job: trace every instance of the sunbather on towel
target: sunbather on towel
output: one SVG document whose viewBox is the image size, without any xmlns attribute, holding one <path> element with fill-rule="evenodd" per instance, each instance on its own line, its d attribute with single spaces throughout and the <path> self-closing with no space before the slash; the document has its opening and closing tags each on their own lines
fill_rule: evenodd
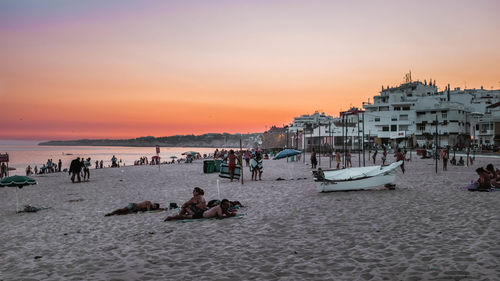
<svg viewBox="0 0 500 281">
<path fill-rule="evenodd" d="M 231 208 L 231 204 L 228 199 L 223 199 L 220 204 L 208 210 L 203 213 L 203 218 L 216 218 L 221 219 L 235 216 L 236 214 L 235 212 L 231 211 L 229 211 L 230 206 Z"/>
<path fill-rule="evenodd" d="M 151 201 L 143 201 L 145 202 L 135 203 L 129 203 L 127 207 L 119 209 L 105 215 L 106 216 L 119 215 L 123 215 L 140 212 L 140 211 L 144 212 L 145 211 L 156 210 L 160 209 L 160 204 L 156 203 L 152 203 Z"/>
<path fill-rule="evenodd" d="M 193 197 L 182 205 L 181 209 L 178 215 L 166 217 L 165 221 L 180 219 L 203 218 L 203 213 L 207 207 L 206 201 L 204 197 L 204 190 L 196 186 L 193 191 Z"/>
<path fill-rule="evenodd" d="M 187 219 L 208 218 L 216 218 L 221 219 L 236 216 L 236 212 L 234 211 L 230 211 L 231 203 L 228 199 L 223 199 L 219 204 L 211 208 L 203 213 L 202 217 L 187 217 L 178 215 L 174 216 L 170 216 L 165 219 L 165 221 L 178 220 Z"/>
</svg>

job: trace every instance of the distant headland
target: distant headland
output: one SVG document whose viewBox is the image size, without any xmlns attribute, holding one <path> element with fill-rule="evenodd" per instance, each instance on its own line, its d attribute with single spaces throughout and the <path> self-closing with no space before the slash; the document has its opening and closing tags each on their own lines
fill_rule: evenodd
<svg viewBox="0 0 500 281">
<path fill-rule="evenodd" d="M 120 146 L 143 147 L 149 147 L 159 145 L 163 147 L 211 147 L 215 148 L 234 147 L 239 147 L 241 142 L 243 147 L 250 148 L 257 147 L 262 141 L 262 133 L 256 133 L 248 134 L 208 133 L 210 134 L 196 135 L 179 135 L 164 137 L 154 137 L 150 136 L 131 139 L 119 139 L 115 140 L 111 139 L 84 139 L 76 140 L 52 141 L 42 142 L 37 145 L 44 146 Z"/>
</svg>

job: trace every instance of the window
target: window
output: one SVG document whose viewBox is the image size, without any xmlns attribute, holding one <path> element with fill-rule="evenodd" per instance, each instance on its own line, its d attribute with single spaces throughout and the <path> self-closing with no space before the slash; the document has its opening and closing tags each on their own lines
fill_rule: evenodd
<svg viewBox="0 0 500 281">
<path fill-rule="evenodd" d="M 374 121 L 375 119 L 375 122 L 380 122 L 380 117 L 375 117 Z"/>
<path fill-rule="evenodd" d="M 400 111 L 401 109 L 401 107 L 394 107 L 395 112 L 396 111 Z"/>
<path fill-rule="evenodd" d="M 479 124 L 476 124 L 476 130 L 479 130 Z"/>
<path fill-rule="evenodd" d="M 391 121 L 397 121 L 397 116 L 392 116 L 391 119 Z"/>
<path fill-rule="evenodd" d="M 408 119 L 408 115 L 400 115 L 399 118 L 399 120 L 403 121 L 407 121 Z"/>
<path fill-rule="evenodd" d="M 397 125 L 391 125 L 391 131 L 397 131 Z"/>
<path fill-rule="evenodd" d="M 389 111 L 389 107 L 387 106 L 381 106 L 380 108 L 379 106 L 379 111 Z"/>
<path fill-rule="evenodd" d="M 399 131 L 407 131 L 408 129 L 408 125 L 399 125 Z"/>
<path fill-rule="evenodd" d="M 421 131 L 425 131 L 425 125 L 418 125 L 417 129 Z"/>
<path fill-rule="evenodd" d="M 405 111 L 409 111 L 410 110 L 410 106 L 405 106 L 401 108 L 403 109 L 401 110 Z"/>
<path fill-rule="evenodd" d="M 442 118 L 445 119 L 447 118 L 447 113 L 448 112 L 444 111 L 442 113 Z"/>
<path fill-rule="evenodd" d="M 387 126 L 383 126 L 382 129 L 382 131 L 386 132 L 389 131 L 389 127 Z"/>
</svg>

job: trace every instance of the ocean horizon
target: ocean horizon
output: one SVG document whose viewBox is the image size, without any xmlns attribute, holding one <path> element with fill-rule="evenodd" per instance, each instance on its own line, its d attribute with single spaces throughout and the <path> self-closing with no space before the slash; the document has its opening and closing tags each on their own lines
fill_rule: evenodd
<svg viewBox="0 0 500 281">
<path fill-rule="evenodd" d="M 26 167 L 29 165 L 33 168 L 38 165 L 38 169 L 50 159 L 56 164 L 61 158 L 62 164 L 62 169 L 69 168 L 70 162 L 77 157 L 84 158 L 91 157 L 92 168 L 96 167 L 94 162 L 103 160 L 105 168 L 111 165 L 111 158 L 115 155 L 124 165 L 129 166 L 134 164 L 134 161 L 138 160 L 142 157 L 146 157 L 150 160 L 152 156 L 156 156 L 156 150 L 155 146 L 149 147 L 102 146 L 40 146 L 37 144 L 44 141 L 42 140 L 0 140 L 0 154 L 9 153 L 9 167 L 16 169 L 10 171 L 8 175 L 24 175 Z M 160 156 L 163 161 L 171 161 L 172 157 L 183 158 L 182 152 L 190 151 L 195 151 L 201 154 L 213 154 L 216 148 L 200 147 L 160 147 Z"/>
</svg>

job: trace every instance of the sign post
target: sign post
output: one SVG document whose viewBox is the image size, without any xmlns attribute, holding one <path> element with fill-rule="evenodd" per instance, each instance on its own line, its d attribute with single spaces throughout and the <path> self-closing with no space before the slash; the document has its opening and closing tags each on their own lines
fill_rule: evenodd
<svg viewBox="0 0 500 281">
<path fill-rule="evenodd" d="M 156 151 L 158 164 L 159 172 L 160 170 L 160 159 L 159 155 L 160 151 L 160 146 L 158 145 L 156 145 Z"/>
</svg>

